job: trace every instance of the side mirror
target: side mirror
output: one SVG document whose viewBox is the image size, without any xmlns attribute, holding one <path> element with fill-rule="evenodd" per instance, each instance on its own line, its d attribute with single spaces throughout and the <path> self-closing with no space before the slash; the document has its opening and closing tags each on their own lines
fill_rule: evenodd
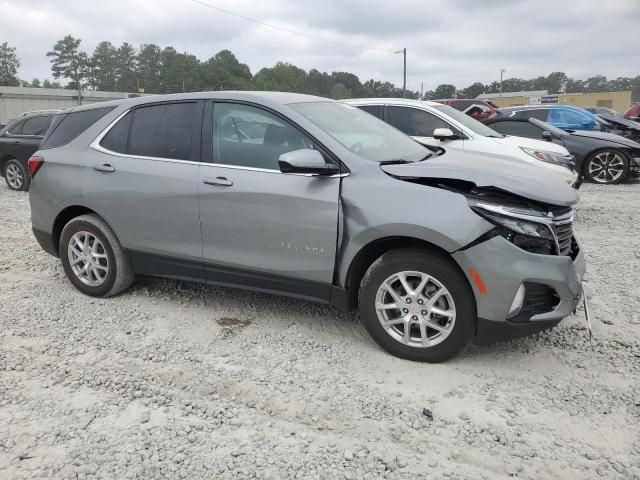
<svg viewBox="0 0 640 480">
<path fill-rule="evenodd" d="M 279 155 L 279 168 L 282 173 L 320 175 L 330 175 L 338 173 L 339 169 L 337 165 L 327 163 L 322 155 L 319 151 L 311 149 L 299 149 Z"/>
<path fill-rule="evenodd" d="M 447 128 L 436 128 L 433 133 L 433 137 L 441 141 L 449 140 L 453 140 L 459 138 L 458 136 L 453 133 L 451 129 Z"/>
<path fill-rule="evenodd" d="M 552 141 L 553 137 L 553 135 L 548 131 L 543 131 L 542 134 L 542 139 L 546 141 Z"/>
</svg>

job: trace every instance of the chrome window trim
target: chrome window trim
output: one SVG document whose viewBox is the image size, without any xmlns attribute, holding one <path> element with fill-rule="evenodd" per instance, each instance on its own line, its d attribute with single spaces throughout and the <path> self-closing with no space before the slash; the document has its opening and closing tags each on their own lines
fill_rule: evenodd
<svg viewBox="0 0 640 480">
<path fill-rule="evenodd" d="M 102 146 L 100 143 L 103 139 L 116 124 L 133 109 L 128 109 L 117 117 L 106 127 L 102 130 L 94 140 L 90 143 L 89 148 L 102 153 L 123 158 L 127 158 L 175 163 L 180 163 L 192 165 L 196 165 L 209 166 L 221 168 L 228 168 L 238 170 L 252 171 L 275 174 L 312 177 L 321 176 L 316 174 L 284 173 L 278 170 L 250 167 L 231 165 L 208 162 L 177 159 L 172 159 L 160 157 L 145 156 L 129 154 L 125 154 L 113 151 Z M 327 175 L 326 178 L 340 178 L 348 176 L 349 172 L 339 174 Z"/>
</svg>

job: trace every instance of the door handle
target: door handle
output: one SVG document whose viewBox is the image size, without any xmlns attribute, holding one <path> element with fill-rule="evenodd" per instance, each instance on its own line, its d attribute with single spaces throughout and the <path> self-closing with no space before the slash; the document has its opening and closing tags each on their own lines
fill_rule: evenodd
<svg viewBox="0 0 640 480">
<path fill-rule="evenodd" d="M 94 170 L 102 172 L 115 172 L 115 168 L 109 164 L 95 164 L 93 167 Z"/>
<path fill-rule="evenodd" d="M 233 182 L 229 180 L 225 177 L 218 177 L 214 178 L 206 177 L 203 179 L 203 183 L 208 185 L 219 186 L 225 186 L 223 187 L 232 186 Z"/>
</svg>

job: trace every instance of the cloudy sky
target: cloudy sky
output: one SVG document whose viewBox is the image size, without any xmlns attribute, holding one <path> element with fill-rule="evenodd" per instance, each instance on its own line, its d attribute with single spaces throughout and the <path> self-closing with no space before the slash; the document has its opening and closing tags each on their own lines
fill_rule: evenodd
<svg viewBox="0 0 640 480">
<path fill-rule="evenodd" d="M 340 46 L 293 35 L 222 13 L 187 0 L 0 0 L 0 43 L 7 41 L 16 48 L 22 64 L 19 74 L 22 79 L 52 78 L 46 53 L 57 40 L 68 34 L 82 39 L 82 48 L 90 53 L 99 41 L 108 40 L 116 44 L 126 41 L 134 44 L 153 43 L 192 53 L 204 60 L 222 49 L 230 49 L 255 72 L 278 61 L 286 61 L 306 69 L 315 68 L 325 71 L 343 70 L 355 73 L 364 81 L 371 78 L 402 84 L 402 57 L 388 52 L 406 47 L 408 52 L 408 89 L 419 90 L 422 81 L 429 90 L 444 82 L 463 88 L 474 81 L 490 82 L 498 77 L 500 67 L 508 68 L 507 76 L 527 78 L 560 70 L 575 78 L 582 78 L 601 73 L 609 77 L 640 75 L 640 0 L 396 0 L 392 2 L 363 0 L 200 0 L 206 3 L 288 29 L 349 44 L 366 46 L 385 51 L 369 50 Z"/>
</svg>

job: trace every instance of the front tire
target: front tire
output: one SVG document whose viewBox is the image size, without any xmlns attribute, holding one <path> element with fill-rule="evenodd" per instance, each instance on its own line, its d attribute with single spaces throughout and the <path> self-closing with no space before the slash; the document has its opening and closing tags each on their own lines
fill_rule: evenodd
<svg viewBox="0 0 640 480">
<path fill-rule="evenodd" d="M 372 337 L 383 349 L 397 357 L 410 360 L 426 362 L 442 362 L 456 355 L 470 343 L 474 335 L 476 320 L 475 298 L 465 277 L 451 260 L 442 255 L 416 249 L 402 249 L 388 252 L 373 263 L 364 276 L 359 291 L 359 312 L 365 326 Z"/>
<path fill-rule="evenodd" d="M 585 175 L 588 180 L 594 183 L 603 184 L 615 184 L 620 183 L 626 179 L 629 171 L 629 160 L 625 154 L 617 150 L 602 150 L 594 153 L 590 155 L 585 163 Z"/>
<path fill-rule="evenodd" d="M 26 191 L 29 189 L 31 178 L 27 170 L 20 162 L 15 159 L 10 159 L 5 164 L 3 174 L 6 182 L 9 188 L 16 191 Z"/>
<path fill-rule="evenodd" d="M 117 294 L 128 288 L 134 280 L 134 274 L 128 256 L 110 227 L 99 217 L 93 214 L 88 214 L 77 217 L 68 222 L 62 231 L 59 244 L 59 252 L 63 267 L 68 278 L 77 289 L 88 295 L 96 297 L 109 297 Z"/>
</svg>

